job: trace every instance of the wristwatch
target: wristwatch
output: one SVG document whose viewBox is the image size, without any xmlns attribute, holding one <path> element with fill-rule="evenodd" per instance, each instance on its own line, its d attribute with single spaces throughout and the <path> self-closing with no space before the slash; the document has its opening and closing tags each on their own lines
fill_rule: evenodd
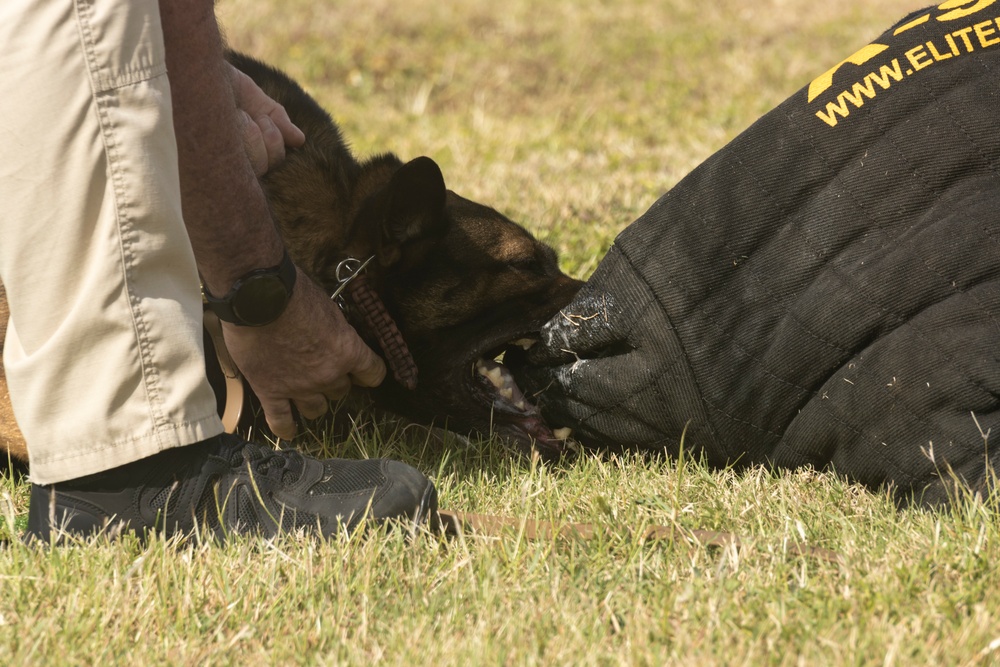
<svg viewBox="0 0 1000 667">
<path fill-rule="evenodd" d="M 280 264 L 273 267 L 252 270 L 236 280 L 229 292 L 224 297 L 214 297 L 203 285 L 203 292 L 206 304 L 221 320 L 243 326 L 263 326 L 276 320 L 283 312 L 290 300 L 297 275 L 295 266 L 285 250 Z"/>
</svg>

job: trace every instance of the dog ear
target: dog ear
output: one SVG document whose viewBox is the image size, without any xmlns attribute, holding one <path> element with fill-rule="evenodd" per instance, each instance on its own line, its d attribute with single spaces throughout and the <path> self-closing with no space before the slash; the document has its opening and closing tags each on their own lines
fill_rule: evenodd
<svg viewBox="0 0 1000 667">
<path fill-rule="evenodd" d="M 410 241 L 440 237 L 447 231 L 447 222 L 444 212 L 446 197 L 446 188 L 441 170 L 433 160 L 427 157 L 418 157 L 401 166 L 393 176 L 387 188 L 388 200 L 382 225 L 381 264 L 388 266 L 398 261 L 401 246 Z"/>
</svg>

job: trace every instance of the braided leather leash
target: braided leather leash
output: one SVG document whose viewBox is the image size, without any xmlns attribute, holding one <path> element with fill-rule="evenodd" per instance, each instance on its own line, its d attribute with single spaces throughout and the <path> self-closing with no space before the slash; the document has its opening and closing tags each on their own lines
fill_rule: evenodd
<svg viewBox="0 0 1000 667">
<path fill-rule="evenodd" d="M 441 510 L 439 514 L 441 521 L 441 528 L 446 535 L 459 536 L 467 533 L 491 537 L 520 535 L 528 539 L 551 540 L 555 538 L 589 540 L 601 535 L 612 536 L 611 532 L 586 523 L 559 523 Z M 712 547 L 730 547 L 743 548 L 748 543 L 739 536 L 730 532 L 685 529 L 658 525 L 649 525 L 640 533 L 643 541 L 685 541 L 693 546 Z M 842 556 L 832 550 L 793 543 L 787 546 L 787 553 L 793 556 L 806 556 L 834 564 L 843 564 Z"/>
<path fill-rule="evenodd" d="M 417 385 L 418 369 L 402 335 L 378 294 L 371 286 L 365 274 L 358 272 L 349 282 L 345 293 L 353 308 L 357 310 L 369 333 L 376 338 L 396 381 L 409 390 L 414 390 Z"/>
</svg>

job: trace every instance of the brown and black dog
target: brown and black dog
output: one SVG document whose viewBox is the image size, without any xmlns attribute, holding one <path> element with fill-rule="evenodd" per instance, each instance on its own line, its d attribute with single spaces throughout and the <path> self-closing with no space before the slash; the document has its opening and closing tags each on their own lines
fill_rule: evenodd
<svg viewBox="0 0 1000 667">
<path fill-rule="evenodd" d="M 400 332 L 416 366 L 416 384 L 389 376 L 371 395 L 376 406 L 418 423 L 439 425 L 459 433 L 495 433 L 527 449 L 533 445 L 544 455 L 558 455 L 562 445 L 497 360 L 502 354 L 515 355 L 536 340 L 539 328 L 569 302 L 582 284 L 559 271 L 554 251 L 496 210 L 463 198 L 447 189 L 438 164 L 424 156 L 405 163 L 390 153 L 359 162 L 349 151 L 334 120 L 296 82 L 282 72 L 242 54 L 231 53 L 226 57 L 288 111 L 308 139 L 303 147 L 289 150 L 284 162 L 266 174 L 263 183 L 273 215 L 294 263 L 331 294 L 338 286 L 337 266 L 347 258 L 372 259 L 363 276 Z M 349 303 L 348 318 L 377 352 L 378 335 Z M 0 445 L 23 459 L 23 445 L 9 437 Z"/>
</svg>

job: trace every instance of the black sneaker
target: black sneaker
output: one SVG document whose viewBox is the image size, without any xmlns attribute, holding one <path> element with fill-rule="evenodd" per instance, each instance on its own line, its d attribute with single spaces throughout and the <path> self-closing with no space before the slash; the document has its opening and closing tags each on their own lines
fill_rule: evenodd
<svg viewBox="0 0 1000 667">
<path fill-rule="evenodd" d="M 298 529 L 325 536 L 352 531 L 364 520 L 379 523 L 395 520 L 419 524 L 426 521 L 437 524 L 437 494 L 433 483 L 417 470 L 400 462 L 382 459 L 364 460 L 316 460 L 292 450 L 277 450 L 225 434 L 191 446 L 167 450 L 157 455 L 105 472 L 48 486 L 32 485 L 26 540 L 48 541 L 63 534 L 83 536 L 104 532 L 112 536 L 125 532 L 144 534 L 153 531 L 211 536 L 223 540 L 231 534 L 249 534 L 267 537 Z"/>
</svg>

